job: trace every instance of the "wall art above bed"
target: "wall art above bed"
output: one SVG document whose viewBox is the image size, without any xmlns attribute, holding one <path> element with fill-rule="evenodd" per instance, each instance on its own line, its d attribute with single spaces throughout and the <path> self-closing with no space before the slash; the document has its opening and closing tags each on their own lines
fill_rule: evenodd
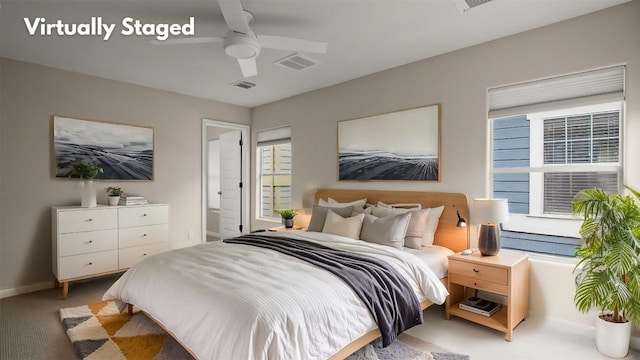
<svg viewBox="0 0 640 360">
<path fill-rule="evenodd" d="M 54 177 L 66 177 L 71 163 L 78 158 L 86 162 L 94 162 L 103 169 L 103 173 L 98 173 L 97 179 L 122 180 L 153 180 L 154 128 L 80 119 L 57 116 L 53 116 L 54 172 Z"/>
<path fill-rule="evenodd" d="M 428 106 L 415 108 L 355 119 L 339 121 L 338 126 L 339 180 L 417 180 L 440 181 L 440 103 Z"/>
</svg>

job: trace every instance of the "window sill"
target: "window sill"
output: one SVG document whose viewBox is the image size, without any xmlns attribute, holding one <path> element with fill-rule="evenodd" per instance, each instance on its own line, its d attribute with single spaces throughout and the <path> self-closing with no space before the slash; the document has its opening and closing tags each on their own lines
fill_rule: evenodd
<svg viewBox="0 0 640 360">
<path fill-rule="evenodd" d="M 500 251 L 514 252 L 528 255 L 530 260 L 542 261 L 557 264 L 571 265 L 571 266 L 575 267 L 579 261 L 579 259 L 574 257 L 568 257 L 557 255 L 545 254 L 523 250 L 511 249 L 501 249 Z"/>
</svg>

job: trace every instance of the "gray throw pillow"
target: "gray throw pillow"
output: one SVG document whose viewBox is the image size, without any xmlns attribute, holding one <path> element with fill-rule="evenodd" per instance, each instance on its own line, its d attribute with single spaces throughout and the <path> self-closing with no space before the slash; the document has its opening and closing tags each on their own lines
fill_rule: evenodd
<svg viewBox="0 0 640 360">
<path fill-rule="evenodd" d="M 406 232 L 412 215 L 409 212 L 400 214 L 378 218 L 372 215 L 366 214 L 362 226 L 360 237 L 360 239 L 365 241 L 389 246 L 402 249 Z"/>
<path fill-rule="evenodd" d="M 341 207 L 338 208 L 334 207 L 325 207 L 317 205 L 314 205 L 310 222 L 308 226 L 307 230 L 310 231 L 322 232 L 323 230 L 327 215 L 329 209 L 338 215 L 342 217 L 350 217 L 351 213 L 354 208 L 353 206 Z"/>
</svg>

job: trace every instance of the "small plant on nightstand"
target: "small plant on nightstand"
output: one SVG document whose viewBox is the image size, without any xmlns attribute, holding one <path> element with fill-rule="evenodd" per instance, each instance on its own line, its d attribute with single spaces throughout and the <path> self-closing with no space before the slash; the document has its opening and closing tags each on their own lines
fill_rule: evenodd
<svg viewBox="0 0 640 360">
<path fill-rule="evenodd" d="M 120 198 L 123 193 L 123 192 L 120 187 L 108 187 L 107 190 L 107 194 L 109 198 L 109 205 L 113 206 L 118 205 L 119 201 Z"/>
<path fill-rule="evenodd" d="M 296 210 L 290 209 L 283 209 L 278 211 L 282 219 L 282 221 L 285 226 L 285 228 L 292 228 L 293 226 L 293 219 L 297 214 Z"/>
</svg>

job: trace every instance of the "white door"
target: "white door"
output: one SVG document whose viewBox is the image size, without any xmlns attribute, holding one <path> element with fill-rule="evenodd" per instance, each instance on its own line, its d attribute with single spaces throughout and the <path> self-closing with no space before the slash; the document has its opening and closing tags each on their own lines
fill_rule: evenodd
<svg viewBox="0 0 640 360">
<path fill-rule="evenodd" d="M 241 143 L 242 139 L 241 131 L 238 130 L 220 134 L 220 188 L 221 192 L 220 201 L 220 240 L 225 239 L 240 235 L 246 225 L 242 223 L 242 206 L 243 202 L 242 195 L 242 147 Z"/>
</svg>

